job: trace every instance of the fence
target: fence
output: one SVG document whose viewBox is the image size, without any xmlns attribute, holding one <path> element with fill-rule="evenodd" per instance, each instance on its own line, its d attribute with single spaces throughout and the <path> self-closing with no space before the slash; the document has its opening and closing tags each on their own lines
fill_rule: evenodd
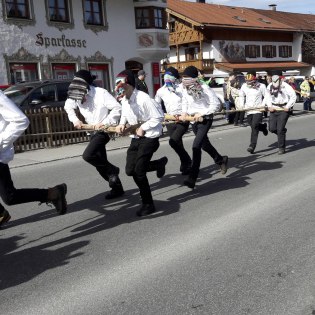
<svg viewBox="0 0 315 315">
<path fill-rule="evenodd" d="M 14 144 L 16 152 L 20 152 L 43 148 L 49 148 L 71 144 L 89 141 L 89 136 L 86 131 L 75 130 L 72 123 L 68 119 L 67 115 L 63 108 L 53 108 L 35 109 L 25 110 L 24 112 L 31 123 L 25 132 Z M 84 121 L 84 119 L 78 111 L 77 115 L 80 120 Z"/>
</svg>

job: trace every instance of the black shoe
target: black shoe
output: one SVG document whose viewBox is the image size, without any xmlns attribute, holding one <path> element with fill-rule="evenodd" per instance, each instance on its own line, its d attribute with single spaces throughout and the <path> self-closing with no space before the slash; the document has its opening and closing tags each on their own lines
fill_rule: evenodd
<svg viewBox="0 0 315 315">
<path fill-rule="evenodd" d="M 247 151 L 252 154 L 254 153 L 255 148 L 254 148 L 250 146 L 247 148 Z"/>
<path fill-rule="evenodd" d="M 228 167 L 228 156 L 223 156 L 222 164 L 220 164 L 221 173 L 224 174 L 226 174 Z"/>
<path fill-rule="evenodd" d="M 267 136 L 268 134 L 267 124 L 265 122 L 263 125 L 263 132 L 264 136 Z"/>
<path fill-rule="evenodd" d="M 242 123 L 238 126 L 243 127 L 247 127 L 247 125 L 243 123 Z"/>
<path fill-rule="evenodd" d="M 153 203 L 151 204 L 143 204 L 141 208 L 136 212 L 137 216 L 140 216 L 138 217 L 149 215 L 155 212 L 156 210 L 154 205 Z"/>
<path fill-rule="evenodd" d="M 52 203 L 55 207 L 57 213 L 61 215 L 66 213 L 67 211 L 67 203 L 66 199 L 67 189 L 67 185 L 64 183 L 51 188 L 49 188 L 48 191 L 47 203 Z"/>
<path fill-rule="evenodd" d="M 279 155 L 285 154 L 285 149 L 284 148 L 280 148 L 278 152 L 278 156 Z"/>
<path fill-rule="evenodd" d="M 109 181 L 109 187 L 111 188 L 115 188 L 117 186 L 121 186 L 121 182 L 118 175 L 114 174 L 112 175 L 110 175 L 109 178 L 108 183 Z"/>
<path fill-rule="evenodd" d="M 123 195 L 124 193 L 124 191 L 122 187 L 118 189 L 116 188 L 111 190 L 105 197 L 105 199 L 109 200 L 112 199 L 117 198 Z"/>
<path fill-rule="evenodd" d="M 182 164 L 180 167 L 180 171 L 182 175 L 189 175 L 191 168 L 191 163 L 187 164 Z"/>
<path fill-rule="evenodd" d="M 165 167 L 168 161 L 168 158 L 167 157 L 163 157 L 159 159 L 158 166 L 156 172 L 158 178 L 160 178 L 164 176 L 165 172 Z"/>
<path fill-rule="evenodd" d="M 192 189 L 195 187 L 196 180 L 191 177 L 188 177 L 188 178 L 184 180 L 183 184 L 188 187 Z"/>
<path fill-rule="evenodd" d="M 11 217 L 8 211 L 4 209 L 2 213 L 0 215 L 0 228 L 1 226 L 1 225 L 8 222 L 11 218 Z"/>
</svg>

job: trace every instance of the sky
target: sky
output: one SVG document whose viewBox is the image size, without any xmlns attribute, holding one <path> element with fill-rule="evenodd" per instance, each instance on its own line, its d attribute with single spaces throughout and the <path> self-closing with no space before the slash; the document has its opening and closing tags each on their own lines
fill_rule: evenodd
<svg viewBox="0 0 315 315">
<path fill-rule="evenodd" d="M 230 6 L 244 7 L 260 9 L 270 9 L 269 6 L 271 4 L 277 4 L 277 10 L 280 11 L 291 12 L 296 13 L 315 14 L 315 0 L 257 0 L 206 0 L 206 3 L 220 4 Z M 187 0 L 185 1 L 196 2 L 196 0 Z"/>
</svg>

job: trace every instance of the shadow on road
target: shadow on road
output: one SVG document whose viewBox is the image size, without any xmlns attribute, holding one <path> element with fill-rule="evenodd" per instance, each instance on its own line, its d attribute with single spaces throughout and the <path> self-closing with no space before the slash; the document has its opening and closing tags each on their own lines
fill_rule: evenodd
<svg viewBox="0 0 315 315">
<path fill-rule="evenodd" d="M 89 241 L 80 241 L 55 249 L 51 249 L 50 247 L 61 244 L 65 241 L 62 239 L 29 248 L 23 249 L 17 243 L 24 238 L 21 236 L 12 236 L 14 237 L 0 239 L 0 290 L 2 290 L 19 285 L 32 279 L 45 271 L 68 264 L 70 260 L 83 254 L 82 252 L 76 252 L 81 248 L 88 245 Z"/>
</svg>

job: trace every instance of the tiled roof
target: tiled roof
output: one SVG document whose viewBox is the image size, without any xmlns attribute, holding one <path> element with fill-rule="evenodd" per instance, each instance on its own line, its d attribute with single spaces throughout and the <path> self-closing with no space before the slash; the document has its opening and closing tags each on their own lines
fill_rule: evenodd
<svg viewBox="0 0 315 315">
<path fill-rule="evenodd" d="M 219 69 L 230 71 L 238 70 L 241 71 L 246 71 L 254 69 L 256 70 L 260 70 L 281 69 L 283 70 L 288 69 L 297 69 L 310 67 L 312 66 L 306 63 L 291 61 L 287 61 L 285 62 L 264 62 L 242 63 L 233 63 L 223 62 L 215 63 L 215 67 Z"/>
<path fill-rule="evenodd" d="M 306 14 L 292 13 L 279 11 L 267 10 L 252 9 L 252 10 L 264 15 L 268 18 L 284 23 L 291 26 L 292 27 L 297 31 L 301 30 L 302 31 L 310 31 L 314 32 L 315 30 L 315 15 L 311 14 Z"/>
<path fill-rule="evenodd" d="M 315 31 L 315 15 L 288 13 L 279 11 L 265 10 L 260 10 L 247 8 L 227 6 L 215 4 L 209 4 L 190 2 L 179 0 L 167 0 L 167 11 L 177 16 L 185 18 L 200 26 L 232 28 L 259 29 L 291 31 L 302 30 L 311 30 Z M 314 21 L 309 23 L 306 21 Z"/>
</svg>

